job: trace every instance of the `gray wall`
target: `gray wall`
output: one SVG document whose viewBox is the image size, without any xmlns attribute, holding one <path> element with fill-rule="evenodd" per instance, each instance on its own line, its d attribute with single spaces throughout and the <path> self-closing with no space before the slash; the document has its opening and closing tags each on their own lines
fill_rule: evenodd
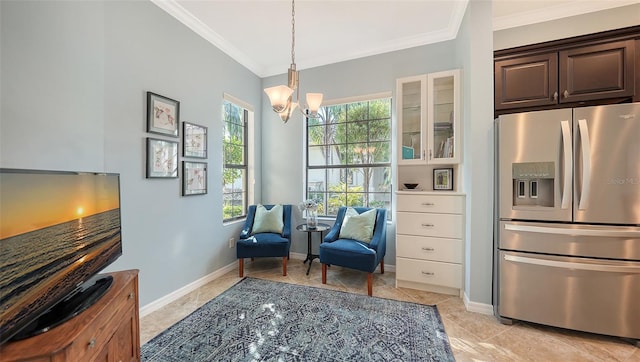
<svg viewBox="0 0 640 362">
<path fill-rule="evenodd" d="M 0 167 L 116 172 L 121 174 L 121 200 L 124 254 L 108 270 L 140 269 L 140 304 L 145 305 L 235 261 L 235 250 L 227 247 L 227 237 L 238 235 L 241 225 L 237 223 L 226 226 L 222 225 L 221 174 L 221 106 L 224 91 L 255 106 L 256 114 L 261 114 L 262 89 L 259 78 L 150 2 L 136 1 L 115 2 L 4 1 L 0 2 L 1 64 Z M 146 133 L 146 90 L 181 101 L 181 120 L 209 127 L 208 195 L 181 197 L 179 179 L 145 179 L 145 137 L 170 138 Z M 260 158 L 258 154 L 256 184 L 260 185 Z M 260 139 L 258 126 L 256 139 Z"/>
<path fill-rule="evenodd" d="M 491 21 L 492 7 L 491 2 L 479 0 L 471 0 L 468 5 L 466 14 L 458 34 L 458 42 L 457 57 L 463 61 L 465 71 L 463 79 L 465 85 L 463 95 L 464 139 L 464 188 L 467 194 L 466 201 L 466 216 L 465 221 L 467 241 L 465 247 L 465 288 L 467 296 L 471 302 L 487 304 L 491 304 L 493 232 L 493 153 L 493 65 Z"/>
</svg>

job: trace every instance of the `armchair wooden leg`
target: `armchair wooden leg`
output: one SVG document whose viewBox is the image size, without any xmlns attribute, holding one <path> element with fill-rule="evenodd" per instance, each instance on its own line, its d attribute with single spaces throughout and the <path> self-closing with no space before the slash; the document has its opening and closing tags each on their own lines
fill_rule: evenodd
<svg viewBox="0 0 640 362">
<path fill-rule="evenodd" d="M 385 259 L 381 260 L 380 266 L 381 268 L 381 274 L 384 274 L 384 260 Z"/>
<path fill-rule="evenodd" d="M 283 257 L 282 262 L 283 272 L 283 276 L 286 276 L 287 274 L 287 257 L 285 257 L 287 256 Z"/>
<path fill-rule="evenodd" d="M 239 277 L 242 278 L 243 276 L 244 263 L 244 259 L 243 258 L 239 258 L 238 260 L 239 272 Z"/>
<path fill-rule="evenodd" d="M 326 278 L 327 268 L 327 264 L 322 263 L 322 284 L 326 284 Z"/>
<path fill-rule="evenodd" d="M 371 296 L 372 296 L 372 292 L 373 278 L 373 273 L 368 273 L 367 281 L 368 285 L 368 295 Z"/>
</svg>

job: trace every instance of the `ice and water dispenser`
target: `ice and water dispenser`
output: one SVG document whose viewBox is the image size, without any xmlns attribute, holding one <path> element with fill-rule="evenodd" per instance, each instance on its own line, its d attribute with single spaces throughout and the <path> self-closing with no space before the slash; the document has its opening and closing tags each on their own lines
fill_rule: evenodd
<svg viewBox="0 0 640 362">
<path fill-rule="evenodd" d="M 512 163 L 513 194 L 513 206 L 531 206 L 554 207 L 554 200 L 555 168 L 553 162 L 529 162 L 525 163 Z"/>
</svg>

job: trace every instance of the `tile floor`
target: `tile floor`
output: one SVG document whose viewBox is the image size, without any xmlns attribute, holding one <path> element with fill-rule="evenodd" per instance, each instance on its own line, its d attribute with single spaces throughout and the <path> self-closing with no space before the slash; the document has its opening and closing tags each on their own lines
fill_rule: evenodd
<svg viewBox="0 0 640 362">
<path fill-rule="evenodd" d="M 565 330 L 527 323 L 517 322 L 510 326 L 500 324 L 493 316 L 485 315 L 466 311 L 462 299 L 458 297 L 426 292 L 403 288 L 395 288 L 395 273 L 386 271 L 384 275 L 374 274 L 373 296 L 426 304 L 436 304 L 443 320 L 455 357 L 457 361 L 613 361 L 640 362 L 640 349 L 627 341 L 617 338 Z M 326 288 L 361 294 L 366 294 L 366 274 L 334 266 L 328 272 L 326 285 L 321 285 L 321 267 L 317 259 L 313 263 L 310 274 L 306 275 L 306 267 L 301 260 L 291 258 L 288 264 L 288 276 L 281 276 L 281 258 L 264 258 L 253 261 L 245 260 L 245 276 L 310 286 Z M 145 343 L 163 330 L 184 317 L 240 280 L 236 269 L 172 303 L 142 318 L 140 322 L 141 344 Z"/>
</svg>

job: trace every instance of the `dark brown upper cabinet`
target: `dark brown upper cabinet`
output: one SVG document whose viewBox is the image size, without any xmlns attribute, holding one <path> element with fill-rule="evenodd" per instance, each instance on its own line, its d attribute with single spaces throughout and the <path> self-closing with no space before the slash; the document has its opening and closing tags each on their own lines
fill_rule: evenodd
<svg viewBox="0 0 640 362">
<path fill-rule="evenodd" d="M 630 40 L 559 51 L 559 82 L 561 94 L 559 98 L 561 103 L 620 97 L 633 96 L 634 92 L 634 41 Z"/>
<path fill-rule="evenodd" d="M 495 61 L 495 103 L 496 109 L 507 109 L 557 104 L 558 74 L 558 57 L 557 53 L 518 57 L 511 59 Z"/>
<path fill-rule="evenodd" d="M 494 54 L 494 67 L 495 105 L 496 115 L 521 111 L 567 107 L 596 104 L 606 102 L 630 101 L 639 96 L 640 70 L 640 55 L 636 54 L 640 45 L 640 26 L 545 43 L 497 51 Z"/>
</svg>

